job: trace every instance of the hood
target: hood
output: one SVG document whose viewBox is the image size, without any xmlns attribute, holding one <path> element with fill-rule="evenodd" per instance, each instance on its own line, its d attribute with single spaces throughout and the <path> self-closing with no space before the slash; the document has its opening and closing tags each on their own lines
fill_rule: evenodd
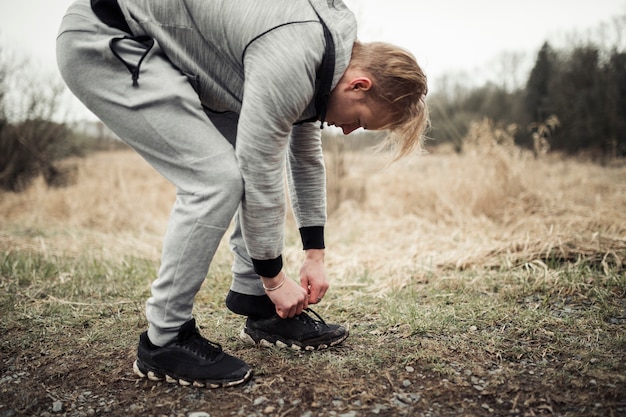
<svg viewBox="0 0 626 417">
<path fill-rule="evenodd" d="M 346 69 L 350 61 L 353 44 L 356 38 L 357 30 L 357 23 L 355 17 L 342 0 L 309 0 L 310 3 L 327 26 L 333 38 L 335 45 L 335 68 L 333 77 L 332 88 L 336 86 Z"/>
</svg>

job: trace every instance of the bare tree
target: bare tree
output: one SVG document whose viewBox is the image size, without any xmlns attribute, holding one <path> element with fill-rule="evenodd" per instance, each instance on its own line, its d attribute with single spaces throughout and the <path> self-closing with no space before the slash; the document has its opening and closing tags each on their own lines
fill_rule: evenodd
<svg viewBox="0 0 626 417">
<path fill-rule="evenodd" d="M 54 147 L 70 133 L 64 124 L 52 121 L 59 108 L 64 86 L 59 78 L 51 75 L 42 75 L 28 59 L 16 59 L 15 55 L 0 46 L 0 188 L 12 191 L 22 191 L 37 175 L 43 175 L 49 185 L 58 185 L 62 182 L 63 172 L 53 164 L 59 156 Z"/>
<path fill-rule="evenodd" d="M 503 52 L 494 59 L 492 66 L 494 73 L 494 82 L 504 91 L 509 93 L 524 87 L 523 84 L 528 73 L 528 69 L 527 67 L 528 61 L 525 54 L 522 52 Z"/>
</svg>

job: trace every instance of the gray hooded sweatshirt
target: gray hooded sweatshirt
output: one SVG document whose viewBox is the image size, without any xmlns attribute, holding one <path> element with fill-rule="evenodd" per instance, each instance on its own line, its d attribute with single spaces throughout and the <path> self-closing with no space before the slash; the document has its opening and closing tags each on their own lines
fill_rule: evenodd
<svg viewBox="0 0 626 417">
<path fill-rule="evenodd" d="M 321 19 L 329 30 L 335 46 L 335 65 L 332 83 L 333 89 L 347 68 L 356 36 L 356 22 L 354 16 L 341 0 L 119 0 L 119 5 L 134 36 L 147 35 L 156 39 L 172 63 L 188 76 L 205 107 L 216 112 L 231 111 L 239 114 L 236 153 L 244 184 L 244 195 L 240 209 L 241 227 L 248 252 L 253 261 L 256 272 L 264 276 L 274 276 L 280 272 L 284 239 L 285 200 L 283 175 L 286 162 L 292 208 L 306 248 L 308 240 L 323 241 L 323 227 L 326 221 L 325 177 L 319 124 L 297 122 L 315 117 L 316 74 L 323 58 L 326 44 Z"/>
</svg>

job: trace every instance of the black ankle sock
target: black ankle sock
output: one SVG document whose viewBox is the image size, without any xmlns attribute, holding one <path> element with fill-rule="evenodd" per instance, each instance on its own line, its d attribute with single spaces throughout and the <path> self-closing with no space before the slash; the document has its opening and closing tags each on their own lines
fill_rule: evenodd
<svg viewBox="0 0 626 417">
<path fill-rule="evenodd" d="M 272 317 L 275 313 L 275 306 L 267 295 L 257 296 L 241 294 L 230 290 L 226 298 L 226 306 L 232 311 L 237 314 L 254 318 L 267 318 Z"/>
<path fill-rule="evenodd" d="M 154 344 L 147 338 L 148 349 L 149 348 L 151 350 L 159 349 L 161 347 Z"/>
</svg>

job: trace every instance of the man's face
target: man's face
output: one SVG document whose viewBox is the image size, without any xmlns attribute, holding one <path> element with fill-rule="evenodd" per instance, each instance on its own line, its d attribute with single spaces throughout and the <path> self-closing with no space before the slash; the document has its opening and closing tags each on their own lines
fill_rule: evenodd
<svg viewBox="0 0 626 417">
<path fill-rule="evenodd" d="M 341 128 L 344 134 L 347 135 L 360 127 L 370 130 L 378 130 L 389 124 L 390 120 L 389 114 L 382 104 L 378 103 L 371 99 L 366 101 L 368 91 L 370 90 L 373 81 L 358 70 L 348 70 L 331 93 L 329 99 L 327 112 L 325 121 L 330 125 Z"/>
</svg>

